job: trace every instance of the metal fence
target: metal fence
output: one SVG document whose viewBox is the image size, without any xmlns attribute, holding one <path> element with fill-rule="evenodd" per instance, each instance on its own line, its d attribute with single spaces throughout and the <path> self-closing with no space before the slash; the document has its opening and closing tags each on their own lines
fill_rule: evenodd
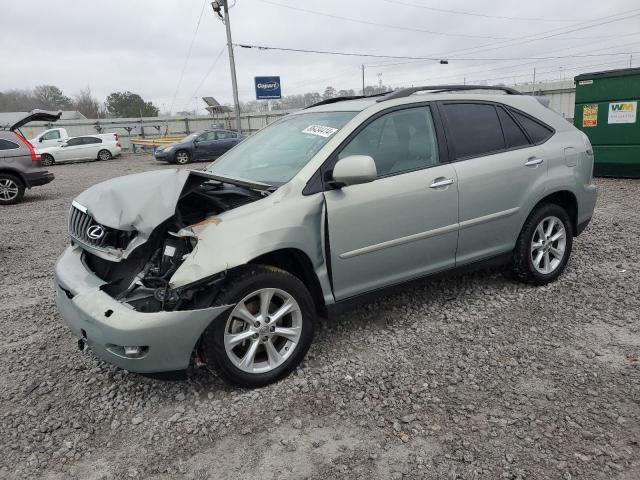
<svg viewBox="0 0 640 480">
<path fill-rule="evenodd" d="M 64 120 L 53 123 L 35 122 L 29 124 L 21 129 L 28 138 L 32 138 L 48 128 L 64 127 L 70 136 L 77 136 L 111 132 L 118 133 L 123 148 L 131 148 L 130 140 L 134 137 L 150 138 L 166 135 L 186 135 L 190 133 L 210 128 L 220 127 L 235 130 L 235 117 L 231 114 L 213 116 L 175 117 L 157 117 L 98 119 Z M 241 128 L 243 133 L 248 134 L 254 133 L 276 120 L 295 110 L 287 110 L 279 111 L 245 114 L 241 114 Z"/>
</svg>

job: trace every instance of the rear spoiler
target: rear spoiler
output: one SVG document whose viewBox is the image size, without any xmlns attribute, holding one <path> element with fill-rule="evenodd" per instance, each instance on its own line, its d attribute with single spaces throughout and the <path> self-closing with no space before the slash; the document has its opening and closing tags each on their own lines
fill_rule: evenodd
<svg viewBox="0 0 640 480">
<path fill-rule="evenodd" d="M 28 123 L 35 121 L 39 121 L 54 122 L 60 119 L 63 111 L 54 112 L 36 109 L 35 109 L 30 112 L 24 117 L 13 124 L 14 125 L 9 126 L 9 130 L 13 131 L 18 129 Z"/>
</svg>

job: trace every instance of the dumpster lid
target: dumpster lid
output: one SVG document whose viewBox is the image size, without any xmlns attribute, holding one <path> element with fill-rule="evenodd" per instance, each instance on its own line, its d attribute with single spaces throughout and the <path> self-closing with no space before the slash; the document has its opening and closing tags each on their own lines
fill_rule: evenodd
<svg viewBox="0 0 640 480">
<path fill-rule="evenodd" d="M 576 81 L 598 78 L 619 77 L 623 76 L 634 75 L 640 75 L 640 68 L 626 68 L 622 69 L 618 69 L 595 72 L 581 74 L 573 78 Z"/>
</svg>

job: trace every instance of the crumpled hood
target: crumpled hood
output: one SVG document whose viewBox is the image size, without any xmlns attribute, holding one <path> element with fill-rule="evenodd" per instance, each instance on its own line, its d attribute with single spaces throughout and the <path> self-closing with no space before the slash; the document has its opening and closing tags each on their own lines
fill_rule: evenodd
<svg viewBox="0 0 640 480">
<path fill-rule="evenodd" d="M 179 197 L 188 178 L 193 173 L 188 170 L 169 169 L 122 176 L 111 179 L 93 186 L 81 193 L 74 201 L 88 209 L 88 213 L 99 223 L 105 226 L 121 230 L 130 231 L 135 230 L 148 237 L 155 228 L 174 214 Z"/>
</svg>

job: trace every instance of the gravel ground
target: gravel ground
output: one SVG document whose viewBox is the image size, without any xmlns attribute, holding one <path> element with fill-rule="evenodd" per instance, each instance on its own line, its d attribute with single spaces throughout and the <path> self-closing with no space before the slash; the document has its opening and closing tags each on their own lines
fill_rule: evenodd
<svg viewBox="0 0 640 480">
<path fill-rule="evenodd" d="M 53 262 L 67 243 L 66 214 L 72 198 L 93 183 L 121 174 L 163 168 L 148 157 L 128 157 L 107 162 L 54 166 L 55 182 L 28 192 L 24 203 L 0 210 L 0 478 L 100 479 L 123 478 L 256 479 L 410 478 L 517 479 L 640 479 L 640 266 L 640 181 L 599 179 L 600 195 L 594 220 L 584 234 L 577 239 L 569 266 L 559 281 L 541 289 L 514 283 L 498 272 L 482 272 L 435 281 L 391 297 L 385 297 L 342 316 L 322 321 L 305 364 L 287 379 L 263 389 L 251 391 L 232 388 L 205 371 L 194 372 L 185 382 L 159 382 L 117 369 L 77 350 L 76 342 L 56 312 L 52 279 Z"/>
</svg>

